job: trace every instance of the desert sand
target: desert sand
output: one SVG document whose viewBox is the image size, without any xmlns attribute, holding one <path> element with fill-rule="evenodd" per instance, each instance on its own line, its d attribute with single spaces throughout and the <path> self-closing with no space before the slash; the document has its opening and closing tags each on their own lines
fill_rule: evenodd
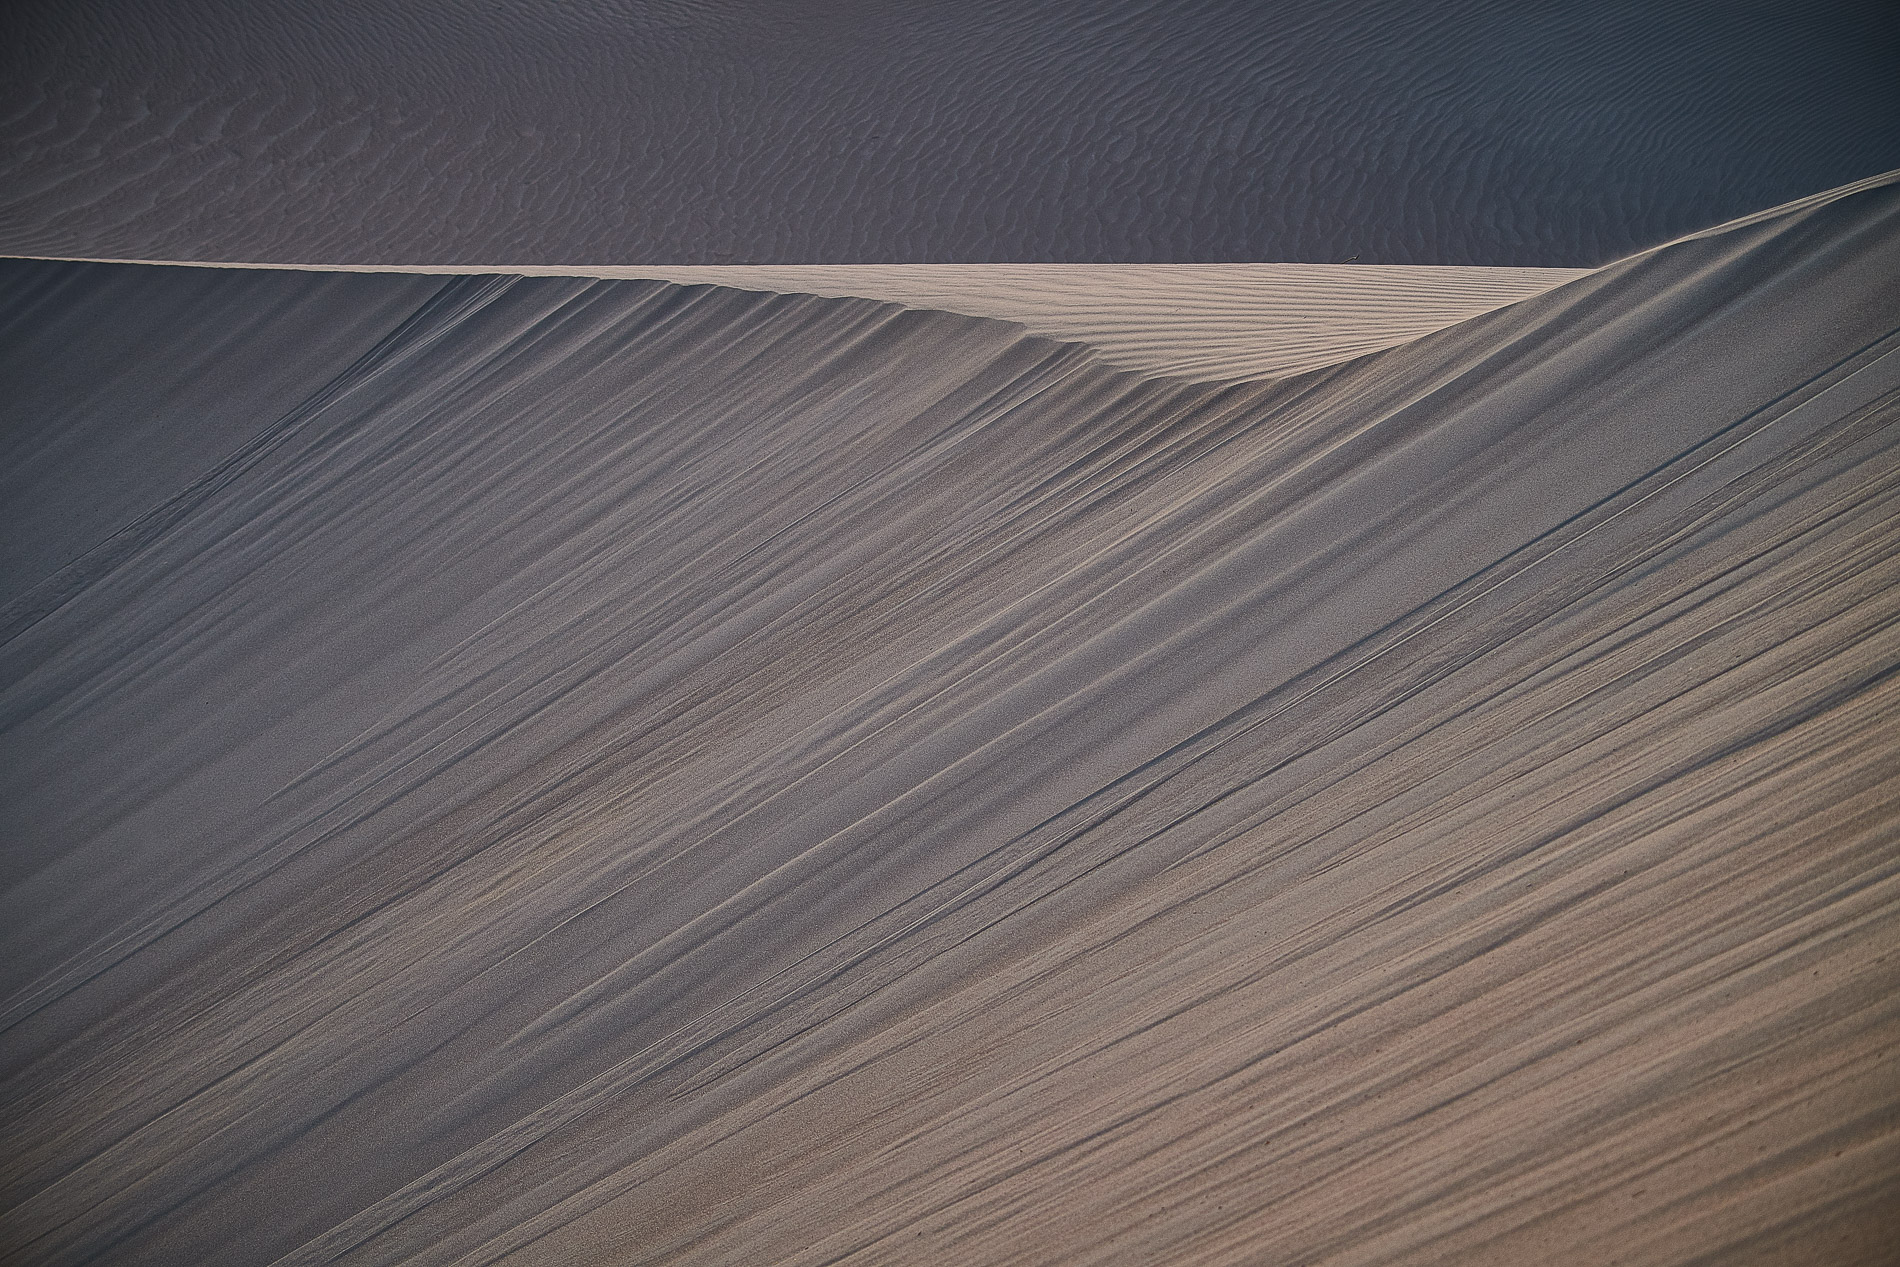
<svg viewBox="0 0 1900 1267">
<path fill-rule="evenodd" d="M 9 262 L 0 323 L 86 332 L 37 346 L 60 428 L 137 453 L 140 398 L 240 403 L 194 432 L 216 460 L 126 471 L 115 496 L 39 539 L 0 615 L 0 800 L 13 841 L 0 908 L 0 1208 L 9 1263 L 1873 1263 L 1893 1243 L 1900 1154 L 1900 774 L 1891 753 L 1900 664 L 1900 187 L 1888 180 L 1641 255 L 1408 343 L 1304 375 L 1234 382 L 1128 372 L 1011 323 L 895 304 L 644 281 L 291 273 Z M 49 439 L 14 444 L 79 489 L 100 484 L 79 455 Z"/>
<path fill-rule="evenodd" d="M 1210 380 L 1281 376 L 1324 367 L 1402 343 L 1584 276 L 1583 269 L 1437 266 L 1215 265 L 1041 265 L 549 266 L 521 265 L 372 267 L 345 265 L 298 265 L 311 271 L 645 279 L 785 294 L 867 299 L 1019 323 L 1029 334 L 1090 346 L 1110 365 L 1129 370 Z M 186 261 L 92 260 L 101 263 L 183 265 Z M 269 264 L 218 262 L 220 268 L 277 269 Z"/>
<path fill-rule="evenodd" d="M 1880 0 L 1807 0 L 1803 3 L 1409 0 L 880 0 L 876 3 L 671 0 L 564 0 L 558 4 L 415 0 L 392 6 L 319 0 L 17 0 L 0 7 L 0 254 L 366 264 L 785 264 L 1362 262 L 1370 264 L 1588 267 L 1759 208 L 1900 166 L 1900 77 L 1893 72 L 1900 18 Z"/>
</svg>

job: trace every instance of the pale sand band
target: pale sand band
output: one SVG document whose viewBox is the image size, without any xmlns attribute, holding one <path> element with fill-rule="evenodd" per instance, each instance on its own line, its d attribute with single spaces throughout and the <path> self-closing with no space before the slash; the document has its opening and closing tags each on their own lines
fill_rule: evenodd
<svg viewBox="0 0 1900 1267">
<path fill-rule="evenodd" d="M 1070 264 L 414 266 L 105 260 L 95 262 L 457 275 L 482 274 L 640 279 L 791 294 L 863 298 L 1015 322 L 1037 336 L 1092 345 L 1110 365 L 1130 371 L 1216 380 L 1283 376 L 1325 367 L 1403 343 L 1552 289 L 1591 272 L 1586 269 L 1444 266 L 1271 264 L 1153 265 L 1074 265 Z"/>
</svg>

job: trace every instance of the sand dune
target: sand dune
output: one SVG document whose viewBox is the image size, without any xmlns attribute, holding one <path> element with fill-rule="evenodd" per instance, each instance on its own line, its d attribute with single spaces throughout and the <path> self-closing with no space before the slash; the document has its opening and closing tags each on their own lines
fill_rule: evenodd
<svg viewBox="0 0 1900 1267">
<path fill-rule="evenodd" d="M 1 1205 L 8 1262 L 242 1263 L 1870 1262 L 1892 1242 L 1900 1096 L 1900 787 L 1890 748 L 1900 650 L 1900 189 L 1888 183 L 1643 256 L 1402 346 L 1302 377 L 1226 384 L 1132 374 L 1003 322 L 856 300 L 563 278 L 395 279 L 30 264 L 0 321 L 70 309 L 128 359 L 97 386 L 112 408 L 185 317 L 269 417 L 216 465 L 130 484 L 164 500 L 11 602 L 0 650 L 0 797 L 15 841 L 0 902 Z M 288 363 L 262 327 L 276 310 L 326 329 Z M 59 425 L 88 425 L 84 386 Z"/>
<path fill-rule="evenodd" d="M 89 268 L 0 260 L 6 308 L 0 323 L 0 540 L 0 605 L 10 601 L 218 466 L 268 424 L 317 391 L 341 364 L 369 352 L 442 284 L 426 277 L 330 275 L 321 279 L 293 274 L 192 269 L 157 279 L 138 268 Z M 256 321 L 233 322 L 231 313 L 257 313 Z M 339 308 L 353 314 L 348 323 L 335 320 Z"/>
<path fill-rule="evenodd" d="M 1595 266 L 1688 231 L 1900 165 L 1894 6 L 1855 0 L 1760 6 L 1698 0 L 1655 3 L 1342 0 L 1089 0 L 839 3 L 576 0 L 537 5 L 418 0 L 392 7 L 320 0 L 15 0 L 0 12 L 0 253 L 43 256 L 469 265 L 606 260 L 669 264 L 1345 261 L 1426 265 Z"/>
<path fill-rule="evenodd" d="M 1277 376 L 1317 369 L 1384 349 L 1575 280 L 1587 269 L 1255 264 L 1219 265 L 974 265 L 651 266 L 505 266 L 473 269 L 415 266 L 360 270 L 345 266 L 300 266 L 318 271 L 357 271 L 463 275 L 467 273 L 656 280 L 778 293 L 862 298 L 1015 322 L 1036 336 L 1088 345 L 1113 367 L 1210 380 Z M 269 269 L 269 264 L 219 264 L 225 268 Z M 179 265 L 182 261 L 87 261 Z"/>
</svg>

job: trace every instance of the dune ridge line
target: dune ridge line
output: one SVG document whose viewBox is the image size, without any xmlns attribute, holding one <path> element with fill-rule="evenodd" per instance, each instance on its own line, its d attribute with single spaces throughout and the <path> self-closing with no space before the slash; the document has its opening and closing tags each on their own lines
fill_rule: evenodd
<svg viewBox="0 0 1900 1267">
<path fill-rule="evenodd" d="M 1038 336 L 1090 345 L 1116 368 L 1213 380 L 1280 376 L 1320 368 L 1405 342 L 1585 276 L 1587 269 L 1454 266 L 1330 265 L 1251 263 L 1207 265 L 952 264 L 885 265 L 546 266 L 518 265 L 417 266 L 142 260 L 88 260 L 99 263 L 315 271 L 636 279 L 834 298 L 862 298 L 1014 322 Z"/>
</svg>

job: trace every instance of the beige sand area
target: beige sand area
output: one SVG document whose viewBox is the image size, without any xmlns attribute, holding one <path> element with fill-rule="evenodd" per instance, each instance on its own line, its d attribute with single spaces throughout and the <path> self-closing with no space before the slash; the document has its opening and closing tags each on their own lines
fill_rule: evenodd
<svg viewBox="0 0 1900 1267">
<path fill-rule="evenodd" d="M 1900 343 L 1900 187 L 1886 183 L 1669 246 L 1389 350 L 1292 379 L 1221 383 L 1130 373 L 1004 322 L 882 303 L 579 278 L 371 278 L 33 264 L 7 302 L 22 361 L 82 420 L 291 370 L 253 435 L 0 608 L 0 801 L 16 834 L 0 899 L 0 1258 L 36 1264 L 1004 1267 L 1304 1264 L 1831 1267 L 1892 1261 L 1900 1149 Z M 100 450 L 48 441 L 35 461 L 88 466 Z"/>
<path fill-rule="evenodd" d="M 1034 335 L 1089 344 L 1117 368 L 1211 379 L 1254 378 L 1303 372 L 1387 348 L 1553 288 L 1588 271 L 1565 269 L 1240 263 L 1208 265 L 1061 265 L 1057 264 L 766 266 L 601 270 L 596 275 L 655 277 L 681 284 L 706 284 L 837 297 L 858 296 L 1017 322 Z"/>
</svg>

